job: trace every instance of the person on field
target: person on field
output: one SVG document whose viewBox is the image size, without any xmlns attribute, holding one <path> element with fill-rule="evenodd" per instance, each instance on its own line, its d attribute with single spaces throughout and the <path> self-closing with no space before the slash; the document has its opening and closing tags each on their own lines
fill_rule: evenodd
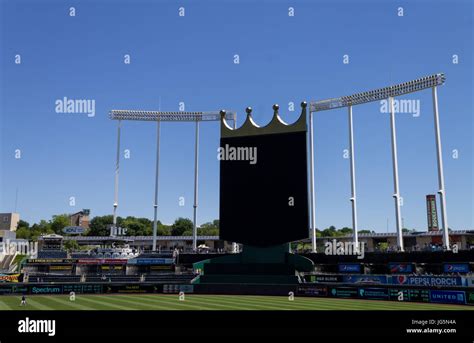
<svg viewBox="0 0 474 343">
<path fill-rule="evenodd" d="M 26 299 L 25 295 L 22 295 L 20 306 L 26 306 Z"/>
</svg>

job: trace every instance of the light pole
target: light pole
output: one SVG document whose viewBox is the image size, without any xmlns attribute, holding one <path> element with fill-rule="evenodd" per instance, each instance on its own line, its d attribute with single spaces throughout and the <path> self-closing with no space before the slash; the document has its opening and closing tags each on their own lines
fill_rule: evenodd
<svg viewBox="0 0 474 343">
<path fill-rule="evenodd" d="M 351 197 L 350 199 L 352 207 L 352 216 L 353 238 L 353 242 L 354 248 L 358 253 L 358 236 L 357 213 L 356 188 L 355 177 L 355 159 L 353 129 L 353 120 L 352 107 L 351 104 L 348 108 L 349 131 L 350 161 L 351 187 Z"/>
<path fill-rule="evenodd" d="M 446 250 L 451 250 L 449 238 L 449 230 L 446 209 L 446 204 L 444 180 L 444 175 L 442 153 L 441 136 L 440 132 L 439 117 L 438 109 L 437 88 L 435 85 L 432 89 L 434 116 L 435 135 L 437 154 L 438 180 L 440 201 L 442 221 L 443 231 L 443 245 Z"/>
<path fill-rule="evenodd" d="M 398 166 L 397 147 L 395 117 L 393 97 L 389 97 L 390 115 L 391 139 L 392 163 L 393 169 L 394 189 L 394 193 L 393 195 L 395 203 L 395 209 L 397 236 L 397 244 L 400 251 L 404 251 L 404 247 L 403 240 L 401 224 L 400 196 L 399 189 Z"/>
<path fill-rule="evenodd" d="M 349 116 L 352 116 L 352 106 L 382 100 L 389 98 L 392 148 L 392 154 L 394 181 L 394 192 L 397 230 L 398 246 L 399 250 L 403 251 L 403 241 L 401 224 L 400 203 L 398 180 L 398 167 L 396 143 L 395 118 L 393 103 L 395 97 L 431 88 L 433 89 L 433 96 L 435 124 L 438 164 L 439 194 L 440 194 L 442 211 L 444 232 L 444 242 L 445 248 L 449 250 L 449 240 L 446 207 L 442 156 L 441 151 L 441 143 L 440 136 L 436 87 L 445 83 L 445 74 L 439 73 L 395 85 L 360 93 L 353 94 L 353 95 L 310 102 L 310 119 L 312 113 L 321 111 L 330 110 L 338 108 L 349 107 Z M 355 174 L 351 172 L 351 184 L 354 188 L 353 194 L 355 194 Z M 353 241 L 357 241 L 357 233 L 354 229 Z M 356 214 L 356 207 L 353 206 L 353 227 L 354 225 L 354 214 Z M 311 212 L 313 213 L 315 204 L 311 201 Z M 314 188 L 311 187 L 312 198 L 314 196 Z M 314 172 L 311 167 L 311 178 Z M 352 205 L 356 204 L 355 199 L 353 195 L 354 200 Z M 313 134 L 310 129 L 310 136 Z"/>
<path fill-rule="evenodd" d="M 114 209 L 113 222 L 116 227 L 116 212 L 118 204 L 118 182 L 119 170 L 120 148 L 120 126 L 122 120 L 143 121 L 157 121 L 157 138 L 156 159 L 155 182 L 154 209 L 153 242 L 153 251 L 156 251 L 157 229 L 158 188 L 159 170 L 160 136 L 160 122 L 166 121 L 175 122 L 196 122 L 195 159 L 194 186 L 193 233 L 193 249 L 196 250 L 197 242 L 197 229 L 196 224 L 198 200 L 198 156 L 199 124 L 200 121 L 221 121 L 221 115 L 219 111 L 199 112 L 188 112 L 180 111 L 176 112 L 156 111 L 132 110 L 110 110 L 109 115 L 112 120 L 118 120 L 117 156 L 115 174 L 115 186 Z M 225 115 L 227 120 L 233 120 L 235 128 L 236 112 L 228 111 Z"/>
<path fill-rule="evenodd" d="M 314 175 L 314 139 L 313 116 L 311 111 L 309 111 L 309 136 L 310 142 L 309 151 L 310 157 L 309 155 L 310 161 L 310 215 L 311 223 L 310 227 L 312 235 L 312 252 L 315 253 L 317 252 L 316 230 L 315 219 L 315 198 Z"/>
</svg>

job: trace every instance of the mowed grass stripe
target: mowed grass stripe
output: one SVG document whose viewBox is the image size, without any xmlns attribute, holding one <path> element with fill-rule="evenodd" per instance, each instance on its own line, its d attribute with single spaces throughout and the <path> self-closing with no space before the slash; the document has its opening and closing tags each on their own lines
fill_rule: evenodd
<svg viewBox="0 0 474 343">
<path fill-rule="evenodd" d="M 2 299 L 0 296 L 0 310 L 12 310 L 12 306 L 11 308 L 6 302 L 2 301 Z"/>
<path fill-rule="evenodd" d="M 96 305 L 95 309 L 102 310 L 110 310 L 108 309 L 117 310 L 137 310 L 137 308 L 133 308 L 129 306 L 127 307 L 123 306 L 113 303 L 109 300 L 105 301 L 98 300 L 98 298 L 103 298 L 100 296 L 88 296 L 87 298 L 85 297 L 82 298 L 82 301 L 84 301 L 92 303 Z"/>
<path fill-rule="evenodd" d="M 113 298 L 113 301 L 117 301 L 139 306 L 145 308 L 143 309 L 162 310 L 176 310 L 176 308 L 171 308 L 160 303 L 160 304 L 156 303 L 150 304 L 150 301 L 146 299 L 141 296 L 133 296 L 119 295 L 117 296 L 110 296 L 110 298 Z"/>
<path fill-rule="evenodd" d="M 199 299 L 205 299 L 208 301 L 216 301 L 231 304 L 236 307 L 240 305 L 237 304 L 244 304 L 247 306 L 242 309 L 248 309 L 281 310 L 292 310 L 297 309 L 293 304 L 287 303 L 279 303 L 271 299 L 264 301 L 253 299 L 249 296 L 242 297 L 234 296 L 222 296 L 224 295 L 216 296 L 208 296 L 208 297 L 197 295 L 193 295 L 192 298 Z"/>
<path fill-rule="evenodd" d="M 172 300 L 170 296 L 165 295 L 161 295 L 155 296 L 151 295 L 149 296 L 145 296 L 151 301 L 157 301 L 161 303 L 167 303 L 173 306 L 181 306 L 183 310 L 218 310 L 224 307 L 228 310 L 232 310 L 233 308 L 229 306 L 225 305 L 215 304 L 215 302 L 211 301 L 205 304 L 201 303 L 195 303 L 190 304 L 191 300 L 189 300 L 191 296 L 185 296 L 185 301 L 180 301 L 176 295 L 176 300 Z M 165 300 L 165 296 L 166 298 L 170 297 L 169 300 Z"/>
<path fill-rule="evenodd" d="M 79 295 L 80 296 L 76 296 L 75 300 L 71 301 L 69 296 L 63 297 L 50 297 L 49 300 L 52 301 L 56 302 L 62 306 L 61 310 L 62 309 L 77 310 L 93 310 L 94 308 L 80 304 L 79 301 L 80 303 L 81 296 Z"/>
<path fill-rule="evenodd" d="M 334 310 L 335 306 L 329 302 L 313 301 L 318 299 L 308 298 L 309 301 L 305 301 L 305 299 L 300 298 L 296 298 L 292 301 L 288 300 L 287 296 L 279 297 L 273 297 L 269 299 L 263 296 L 249 296 L 252 298 L 262 303 L 267 303 L 269 302 L 273 304 L 278 304 L 279 306 L 283 306 L 290 307 L 295 310 Z"/>
<path fill-rule="evenodd" d="M 27 309 L 31 309 L 28 307 L 32 306 L 39 310 L 53 310 L 56 308 L 45 305 L 44 303 L 46 299 L 43 299 L 46 297 L 38 297 L 34 300 L 33 301 L 32 297 L 28 297 L 26 300 L 27 305 L 23 307 L 23 306 L 20 308 Z M 21 297 L 18 297 L 18 303 L 22 302 L 21 301 Z"/>
<path fill-rule="evenodd" d="M 211 303 L 218 304 L 225 307 L 226 309 L 243 310 L 269 310 L 273 309 L 284 310 L 288 310 L 288 308 L 283 308 L 268 304 L 260 304 L 253 302 L 249 300 L 243 300 L 241 299 L 237 300 L 227 299 L 221 296 L 209 297 L 192 295 L 188 297 L 187 301 L 194 302 L 201 302 L 205 301 Z M 240 306 L 243 304 L 245 306 Z"/>
<path fill-rule="evenodd" d="M 318 308 L 313 304 L 300 303 L 295 300 L 290 302 L 286 296 L 280 297 L 275 297 L 267 298 L 269 297 L 247 296 L 243 297 L 237 296 L 220 296 L 225 297 L 226 301 L 231 301 L 237 303 L 247 303 L 251 306 L 257 306 L 266 308 L 270 310 L 306 310 L 329 309 L 334 309 L 334 307 L 326 305 L 322 308 Z"/>
</svg>

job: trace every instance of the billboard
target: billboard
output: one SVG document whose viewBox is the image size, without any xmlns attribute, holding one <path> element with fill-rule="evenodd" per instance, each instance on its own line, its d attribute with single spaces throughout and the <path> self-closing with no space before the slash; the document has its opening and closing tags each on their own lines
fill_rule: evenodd
<svg viewBox="0 0 474 343">
<path fill-rule="evenodd" d="M 167 265 L 175 263 L 173 258 L 134 258 L 136 259 L 132 259 L 128 260 L 128 264 L 145 265 Z"/>
<path fill-rule="evenodd" d="M 328 291 L 329 296 L 333 297 L 344 298 L 357 298 L 358 296 L 358 289 L 355 287 L 329 287 L 329 293 Z"/>
<path fill-rule="evenodd" d="M 338 264 L 338 271 L 341 273 L 360 273 L 361 271 L 361 265 L 359 264 Z"/>
<path fill-rule="evenodd" d="M 308 282 L 312 282 L 331 283 L 338 283 L 343 281 L 343 276 L 341 275 L 327 274 L 324 274 L 320 275 L 306 275 L 304 276 L 306 281 Z"/>
<path fill-rule="evenodd" d="M 297 293 L 298 295 L 309 296 L 320 296 L 324 297 L 328 295 L 328 288 L 325 286 L 299 286 L 297 289 Z"/>
<path fill-rule="evenodd" d="M 359 297 L 366 299 L 379 300 L 389 300 L 389 290 L 386 288 L 359 288 Z"/>
<path fill-rule="evenodd" d="M 454 291 L 434 290 L 430 290 L 430 300 L 431 302 L 442 303 L 465 304 L 466 302 L 465 292 L 463 291 Z"/>
<path fill-rule="evenodd" d="M 34 286 L 30 288 L 31 295 L 32 294 L 62 294 L 62 285 L 58 285 L 52 286 L 46 285 L 48 286 Z"/>
<path fill-rule="evenodd" d="M 387 282 L 387 276 L 383 275 L 346 275 L 344 276 L 343 277 L 343 282 L 345 283 L 366 284 L 386 284 Z"/>
<path fill-rule="evenodd" d="M 439 229 L 438 222 L 438 218 L 436 204 L 436 195 L 427 195 L 426 197 L 427 211 L 428 231 L 438 231 Z"/>
<path fill-rule="evenodd" d="M 83 227 L 79 226 L 67 226 L 69 227 L 64 227 L 62 231 L 66 234 L 82 234 L 86 231 L 85 230 Z"/>
<path fill-rule="evenodd" d="M 0 283 L 5 282 L 19 282 L 20 274 L 4 274 L 0 273 Z"/>
<path fill-rule="evenodd" d="M 390 273 L 395 274 L 412 273 L 414 272 L 414 268 L 413 264 L 409 263 L 389 263 L 389 267 Z"/>
<path fill-rule="evenodd" d="M 444 264 L 443 265 L 443 271 L 446 273 L 469 273 L 469 264 L 467 263 L 446 263 Z"/>
<path fill-rule="evenodd" d="M 456 286 L 463 286 L 463 280 L 461 277 L 439 276 L 414 276 L 400 275 L 396 275 L 391 277 L 391 283 L 397 285 L 411 285 L 432 287 L 433 286 L 437 287 Z"/>
</svg>

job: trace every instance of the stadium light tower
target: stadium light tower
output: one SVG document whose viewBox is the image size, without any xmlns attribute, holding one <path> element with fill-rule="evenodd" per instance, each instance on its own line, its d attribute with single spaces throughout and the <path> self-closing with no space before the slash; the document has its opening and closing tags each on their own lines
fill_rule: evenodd
<svg viewBox="0 0 474 343">
<path fill-rule="evenodd" d="M 160 146 L 160 122 L 164 121 L 175 122 L 196 122 L 195 137 L 194 186 L 193 223 L 193 250 L 196 251 L 197 247 L 197 218 L 198 196 L 198 163 L 199 141 L 199 122 L 204 121 L 221 121 L 221 116 L 220 111 L 202 112 L 186 112 L 182 111 L 174 112 L 131 110 L 113 110 L 109 112 L 110 119 L 118 121 L 117 148 L 115 175 L 115 184 L 113 222 L 114 227 L 116 227 L 118 200 L 120 149 L 120 132 L 122 120 L 142 121 L 157 121 L 157 137 L 155 181 L 154 208 L 153 241 L 152 251 L 156 251 L 157 229 L 158 193 L 158 189 Z M 226 114 L 226 119 L 233 121 L 235 129 L 236 123 L 236 112 L 227 111 Z"/>
<path fill-rule="evenodd" d="M 390 116 L 392 159 L 394 183 L 394 193 L 397 234 L 397 243 L 400 251 L 404 250 L 403 244 L 398 173 L 397 149 L 395 119 L 394 104 L 394 98 L 402 95 L 420 91 L 432 87 L 434 114 L 436 147 L 437 151 L 438 177 L 439 189 L 443 226 L 443 245 L 446 250 L 450 250 L 448 227 L 447 219 L 441 141 L 439 123 L 437 92 L 437 86 L 444 84 L 445 80 L 444 74 L 440 73 L 417 79 L 407 82 L 387 87 L 342 97 L 310 102 L 310 141 L 312 146 L 313 129 L 311 117 L 314 112 L 346 107 L 349 107 L 349 129 L 351 181 L 351 194 L 353 230 L 354 230 L 353 239 L 354 243 L 358 243 L 357 230 L 357 214 L 355 184 L 355 171 L 353 135 L 352 106 L 377 101 L 388 99 L 390 106 Z M 312 226 L 314 229 L 314 199 L 315 195 L 313 182 L 311 182 L 311 213 L 313 213 Z M 311 145 L 310 152 L 311 180 L 314 179 L 313 172 L 314 159 L 313 152 L 313 148 Z M 313 240 L 313 252 L 316 248 L 314 238 Z"/>
</svg>

